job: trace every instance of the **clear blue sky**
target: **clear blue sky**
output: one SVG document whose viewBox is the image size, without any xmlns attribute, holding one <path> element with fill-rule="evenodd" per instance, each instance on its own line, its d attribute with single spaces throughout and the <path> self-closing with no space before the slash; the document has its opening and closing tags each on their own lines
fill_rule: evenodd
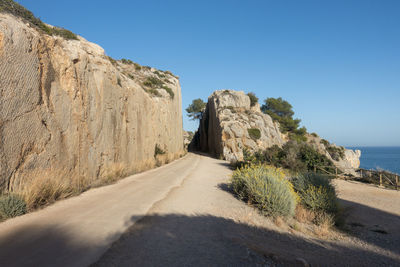
<svg viewBox="0 0 400 267">
<path fill-rule="evenodd" d="M 257 0 L 171 1 L 121 1 L 88 1 L 20 0 L 19 2 L 47 23 L 64 27 L 103 47 L 108 55 L 117 58 L 128 58 L 141 64 L 171 71 L 180 76 L 182 88 L 184 110 L 194 98 L 206 99 L 216 89 L 234 89 L 254 92 L 262 100 L 268 97 L 283 97 L 293 105 L 296 117 L 300 118 L 310 132 L 316 132 L 321 136 L 340 145 L 400 145 L 400 1 L 396 0 L 352 0 L 310 1 L 306 0 L 278 1 Z M 195 130 L 198 124 L 188 120 L 184 113 L 184 129 Z"/>
</svg>

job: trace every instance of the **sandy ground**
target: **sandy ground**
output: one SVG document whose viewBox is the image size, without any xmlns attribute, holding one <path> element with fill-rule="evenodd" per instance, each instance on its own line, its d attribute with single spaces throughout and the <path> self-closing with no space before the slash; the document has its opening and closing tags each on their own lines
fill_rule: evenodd
<svg viewBox="0 0 400 267">
<path fill-rule="evenodd" d="M 335 181 L 342 203 L 350 215 L 347 220 L 348 233 L 336 233 L 334 239 L 323 239 L 308 237 L 299 232 L 290 233 L 286 227 L 280 228 L 249 206 L 233 197 L 226 187 L 231 173 L 225 162 L 202 156 L 196 171 L 186 178 L 181 186 L 172 190 L 164 200 L 154 205 L 147 215 L 138 221 L 105 253 L 95 266 L 282 266 L 302 265 L 306 262 L 314 266 L 391 266 L 400 265 L 400 244 L 399 240 L 400 220 L 400 193 L 381 189 L 372 186 L 341 181 Z M 387 233 L 376 231 L 375 229 L 383 229 Z"/>
<path fill-rule="evenodd" d="M 343 181 L 336 181 L 342 204 L 349 215 L 347 219 L 347 233 L 337 233 L 334 238 L 322 239 L 308 236 L 287 227 L 279 227 L 246 204 L 236 199 L 226 187 L 232 172 L 226 162 L 199 155 L 189 154 L 184 158 L 157 169 L 129 177 L 114 185 L 88 191 L 80 196 L 59 202 L 40 211 L 0 223 L 0 266 L 87 266 L 94 262 L 94 266 L 299 266 L 307 262 L 314 266 L 400 266 L 400 193 L 362 184 Z"/>
</svg>

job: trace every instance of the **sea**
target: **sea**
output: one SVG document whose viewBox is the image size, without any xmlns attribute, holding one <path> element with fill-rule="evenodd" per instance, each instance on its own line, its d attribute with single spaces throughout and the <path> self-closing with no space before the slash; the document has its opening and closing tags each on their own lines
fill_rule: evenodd
<svg viewBox="0 0 400 267">
<path fill-rule="evenodd" d="M 383 169 L 395 173 L 400 174 L 400 147 L 347 147 L 350 149 L 356 149 L 361 150 L 360 168 L 369 169 L 379 170 Z"/>
</svg>

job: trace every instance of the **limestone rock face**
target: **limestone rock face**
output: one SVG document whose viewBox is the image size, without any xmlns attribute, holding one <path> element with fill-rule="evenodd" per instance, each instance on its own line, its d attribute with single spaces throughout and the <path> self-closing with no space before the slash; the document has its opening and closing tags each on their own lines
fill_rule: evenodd
<svg viewBox="0 0 400 267">
<path fill-rule="evenodd" d="M 117 169 L 127 174 L 154 166 L 155 145 L 163 149 L 171 159 L 177 157 L 183 150 L 181 95 L 179 80 L 170 73 L 110 60 L 104 53 L 102 48 L 79 37 L 79 40 L 67 40 L 42 34 L 18 18 L 11 15 L 0 13 L 0 189 L 11 189 L 24 183 L 24 179 L 40 176 L 42 171 L 57 173 L 68 173 L 69 177 L 80 176 L 90 180 L 99 179 Z M 171 90 L 172 96 L 162 85 L 150 91 L 142 85 L 148 77 L 157 77 Z"/>
<path fill-rule="evenodd" d="M 194 142 L 193 147 L 209 153 L 215 156 L 220 157 L 233 162 L 243 160 L 243 149 L 247 149 L 250 151 L 256 151 L 260 149 L 264 149 L 275 145 L 282 146 L 284 143 L 279 129 L 279 125 L 273 122 L 270 116 L 262 113 L 259 107 L 251 107 L 249 98 L 243 91 L 221 90 L 213 93 L 208 99 L 207 107 L 201 120 L 199 130 Z M 259 138 L 250 136 L 251 130 L 259 132 Z"/>
<path fill-rule="evenodd" d="M 243 160 L 243 150 L 246 149 L 251 152 L 265 149 L 277 144 L 280 148 L 289 140 L 288 135 L 282 134 L 279 129 L 279 124 L 274 122 L 270 116 L 261 112 L 260 107 L 258 103 L 252 107 L 250 105 L 250 98 L 242 91 L 225 90 L 216 91 L 209 97 L 206 109 L 200 122 L 199 128 L 189 148 L 193 150 L 198 150 L 209 153 L 214 156 L 223 158 L 229 161 L 234 162 Z M 355 169 L 359 167 L 360 162 L 359 158 L 362 152 L 349 150 L 340 147 L 323 140 L 316 135 L 307 134 L 307 143 L 311 145 L 320 153 L 327 156 L 339 169 L 346 173 L 355 174 Z M 343 151 L 343 157 L 338 157 L 338 153 L 332 153 L 332 151 Z"/>
<path fill-rule="evenodd" d="M 359 168 L 360 164 L 360 160 L 361 152 L 360 150 L 356 150 L 346 149 L 342 147 L 338 146 L 334 144 L 331 144 L 325 140 L 322 139 L 318 136 L 314 136 L 307 133 L 307 143 L 311 145 L 320 153 L 324 155 L 333 162 L 336 167 L 345 173 L 351 174 L 355 175 L 355 169 Z M 338 150 L 342 150 L 344 157 L 336 156 L 331 152 L 330 148 Z"/>
</svg>

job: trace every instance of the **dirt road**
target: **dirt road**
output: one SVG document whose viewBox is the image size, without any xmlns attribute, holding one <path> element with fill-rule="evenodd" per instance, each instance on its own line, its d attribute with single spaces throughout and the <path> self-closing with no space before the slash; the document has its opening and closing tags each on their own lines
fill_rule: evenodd
<svg viewBox="0 0 400 267">
<path fill-rule="evenodd" d="M 58 202 L 42 210 L 16 218 L 12 219 L 0 224 L 0 266 L 86 266 L 97 260 L 122 233 L 147 213 L 156 202 L 164 199 L 171 189 L 180 185 L 182 181 L 197 170 L 200 157 L 189 153 L 189 155 L 168 165 L 126 178 L 116 184 L 91 190 L 79 196 Z"/>
<path fill-rule="evenodd" d="M 390 196 L 395 206 L 400 196 L 397 192 L 381 195 L 377 192 L 382 189 L 340 181 L 337 185 L 343 204 L 354 214 L 362 213 L 364 217 L 349 217 L 350 234 L 343 234 L 338 240 L 323 240 L 277 226 L 248 205 L 234 198 L 227 186 L 231 172 L 226 162 L 199 155 L 190 154 L 182 159 L 157 169 L 127 178 L 114 185 L 89 191 L 78 197 L 60 202 L 41 211 L 14 219 L 0 225 L 0 266 L 86 266 L 93 263 L 97 266 L 251 266 L 302 265 L 305 261 L 313 265 L 364 266 L 398 265 L 400 261 L 399 242 L 395 229 L 399 229 L 399 210 L 394 211 L 383 202 L 374 208 L 376 201 L 370 201 L 361 188 L 365 187 L 379 199 Z M 364 195 L 364 199 L 355 197 L 355 194 Z M 368 219 L 368 214 L 374 215 Z"/>
</svg>

